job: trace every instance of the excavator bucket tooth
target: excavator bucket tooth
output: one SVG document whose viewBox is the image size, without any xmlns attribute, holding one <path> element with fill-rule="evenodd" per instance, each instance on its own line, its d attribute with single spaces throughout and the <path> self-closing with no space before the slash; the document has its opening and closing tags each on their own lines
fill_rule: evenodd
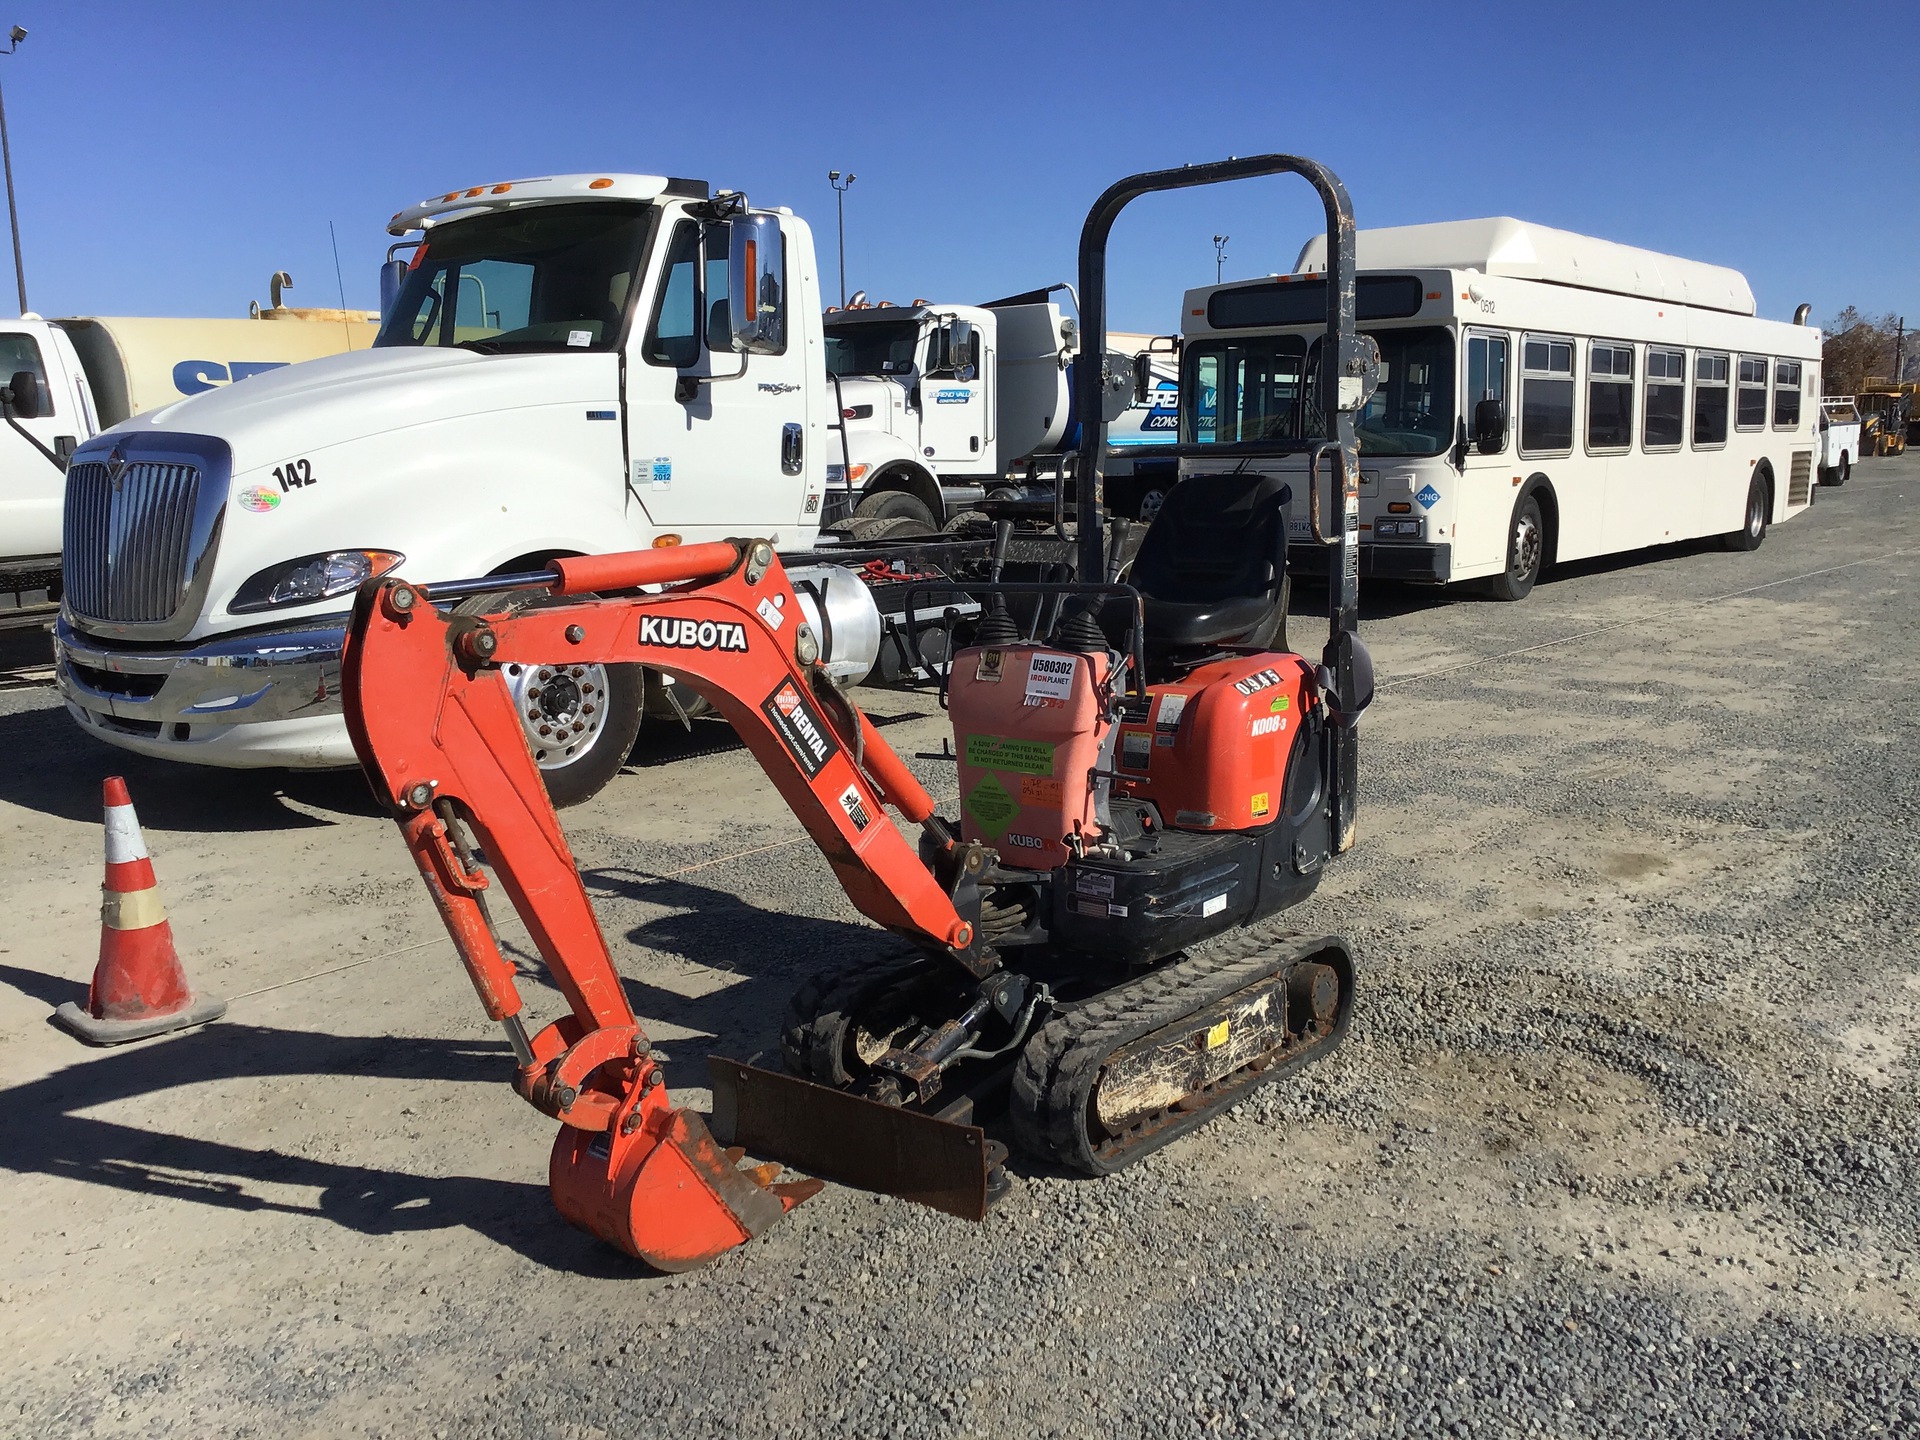
<svg viewBox="0 0 1920 1440">
<path fill-rule="evenodd" d="M 820 1188 L 818 1184 L 767 1185 L 761 1166 L 742 1171 L 716 1141 L 697 1111 L 673 1110 L 656 1144 L 638 1135 L 622 1143 L 602 1134 L 563 1126 L 550 1162 L 550 1188 L 558 1210 L 572 1223 L 664 1272 L 692 1270 L 759 1235 Z"/>
<path fill-rule="evenodd" d="M 907 1199 L 964 1219 L 979 1221 L 986 1215 L 990 1149 L 980 1128 L 873 1101 L 815 1083 L 720 1057 L 708 1057 L 713 1099 L 712 1129 L 722 1140 L 836 1183 Z"/>
</svg>

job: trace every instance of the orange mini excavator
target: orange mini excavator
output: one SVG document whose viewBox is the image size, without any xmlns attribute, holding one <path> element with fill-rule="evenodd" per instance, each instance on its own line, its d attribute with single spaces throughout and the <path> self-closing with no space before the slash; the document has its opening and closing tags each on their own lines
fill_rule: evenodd
<svg viewBox="0 0 1920 1440">
<path fill-rule="evenodd" d="M 822 1183 L 778 1180 L 782 1165 L 981 1219 L 1002 1183 L 1006 1148 L 984 1125 L 1043 1160 L 1103 1175 L 1196 1127 L 1258 1085 L 1335 1047 L 1350 1017 L 1356 968 L 1344 941 L 1242 931 L 1312 892 L 1327 858 L 1352 844 L 1357 720 L 1372 695 L 1372 665 L 1358 637 L 1356 416 L 1376 385 L 1377 351 L 1355 328 L 1352 213 L 1342 184 L 1312 160 L 1273 155 L 1133 176 L 1103 193 L 1084 224 L 1078 273 L 1086 356 L 1104 355 L 1106 236 L 1123 205 L 1145 193 L 1284 172 L 1304 176 L 1325 204 L 1329 244 L 1324 290 L 1327 329 L 1306 363 L 1310 438 L 1156 446 L 1188 466 L 1143 539 L 1124 585 L 1111 579 L 1099 500 L 1110 372 L 1084 364 L 1075 384 L 1085 432 L 1077 497 L 1077 583 L 967 583 L 986 608 L 975 644 L 954 653 L 945 680 L 962 798 L 951 821 L 829 674 L 819 633 L 770 543 L 754 539 L 558 560 L 539 573 L 422 585 L 383 577 L 357 596 L 344 673 L 346 714 L 362 764 L 399 826 L 489 1015 L 503 1025 L 518 1059 L 515 1090 L 562 1126 L 550 1160 L 551 1193 L 567 1220 L 664 1270 L 690 1269 L 759 1233 Z M 787 1074 L 714 1058 L 712 1123 L 670 1101 L 660 1062 L 636 1019 L 523 735 L 504 667 L 650 666 L 700 694 L 730 721 L 862 913 L 908 945 L 809 981 L 795 997 L 782 1035 Z M 1303 455 L 1315 536 L 1323 471 L 1336 498 L 1327 644 L 1318 663 L 1285 650 L 1288 487 L 1269 461 Z M 522 917 L 568 1012 L 533 1032 L 485 903 L 497 885 Z M 1006 597 L 1038 594 L 1030 628 L 1016 622 Z M 919 830 L 911 845 L 882 807 Z"/>
</svg>

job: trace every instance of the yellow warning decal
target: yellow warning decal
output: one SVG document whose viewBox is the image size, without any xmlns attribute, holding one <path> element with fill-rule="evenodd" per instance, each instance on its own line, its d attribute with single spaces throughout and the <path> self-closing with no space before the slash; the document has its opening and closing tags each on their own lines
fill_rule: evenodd
<svg viewBox="0 0 1920 1440">
<path fill-rule="evenodd" d="M 1205 1040 L 1205 1049 L 1210 1050 L 1218 1048 L 1227 1043 L 1230 1035 L 1230 1020 L 1223 1020 L 1207 1029 Z"/>
<path fill-rule="evenodd" d="M 1270 809 L 1270 792 L 1259 792 L 1251 795 L 1251 811 L 1254 817 L 1259 817 L 1268 814 Z"/>
</svg>

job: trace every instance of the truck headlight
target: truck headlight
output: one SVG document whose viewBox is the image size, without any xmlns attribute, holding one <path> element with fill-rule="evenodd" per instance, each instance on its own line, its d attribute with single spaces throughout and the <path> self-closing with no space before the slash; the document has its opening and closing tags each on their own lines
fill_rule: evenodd
<svg viewBox="0 0 1920 1440">
<path fill-rule="evenodd" d="M 841 484 L 845 483 L 858 484 L 870 469 L 868 463 L 856 462 L 849 467 L 839 464 L 829 464 L 826 468 L 826 478 L 829 484 Z"/>
<path fill-rule="evenodd" d="M 254 612 L 334 597 L 351 592 L 368 579 L 387 573 L 405 559 L 401 553 L 374 549 L 347 549 L 306 556 L 276 564 L 255 574 L 240 587 L 228 608 L 233 613 Z"/>
</svg>

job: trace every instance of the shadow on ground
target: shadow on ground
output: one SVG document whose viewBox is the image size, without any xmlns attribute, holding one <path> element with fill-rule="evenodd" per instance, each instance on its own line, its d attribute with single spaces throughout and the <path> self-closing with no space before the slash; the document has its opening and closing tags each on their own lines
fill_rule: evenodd
<svg viewBox="0 0 1920 1440">
<path fill-rule="evenodd" d="M 429 1177 L 195 1138 L 91 1117 L 83 1112 L 184 1084 L 349 1073 L 373 1078 L 502 1085 L 514 1063 L 504 1043 L 461 1042 L 427 1037 L 350 1037 L 222 1022 L 184 1035 L 96 1054 L 42 1079 L 0 1091 L 0 1167 L 22 1174 L 41 1173 L 144 1195 L 238 1211 L 275 1211 L 321 1220 L 372 1236 L 465 1227 L 554 1270 L 614 1279 L 648 1273 L 645 1267 L 566 1225 L 556 1216 L 543 1186 L 467 1176 Z M 291 1186 L 319 1191 L 315 1203 L 294 1203 L 260 1193 L 264 1186 Z M 549 1122 L 535 1118 L 526 1138 L 533 1145 L 547 1137 Z M 14 971 L 4 977 L 27 989 Z"/>
</svg>

